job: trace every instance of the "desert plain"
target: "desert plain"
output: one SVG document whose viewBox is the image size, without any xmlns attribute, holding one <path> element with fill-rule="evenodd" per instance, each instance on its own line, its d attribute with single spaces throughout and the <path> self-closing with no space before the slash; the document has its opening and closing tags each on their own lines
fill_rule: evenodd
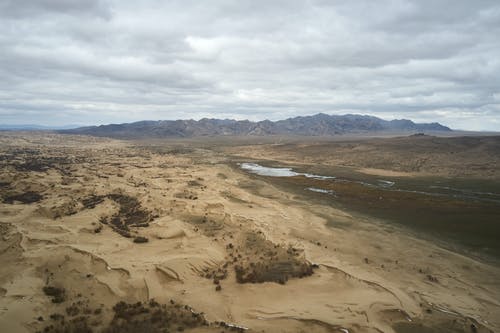
<svg viewBox="0 0 500 333">
<path fill-rule="evenodd" d="M 0 332 L 246 332 L 500 332 L 500 226 L 500 137 L 444 138 L 417 135 L 394 138 L 303 139 L 299 138 L 215 138 L 130 141 L 43 132 L 0 132 Z M 287 177 L 269 177 L 241 168 L 244 163 L 259 167 L 287 169 L 298 174 Z"/>
</svg>

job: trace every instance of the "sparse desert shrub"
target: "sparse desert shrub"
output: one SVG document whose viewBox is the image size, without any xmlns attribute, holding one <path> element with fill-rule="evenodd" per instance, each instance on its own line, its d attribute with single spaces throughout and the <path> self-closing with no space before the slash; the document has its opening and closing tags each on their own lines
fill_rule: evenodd
<svg viewBox="0 0 500 333">
<path fill-rule="evenodd" d="M 149 241 L 148 238 L 141 236 L 137 236 L 139 237 L 135 237 L 133 241 L 135 242 L 133 243 L 145 243 Z"/>
<path fill-rule="evenodd" d="M 44 287 L 43 288 L 43 292 L 48 296 L 52 297 L 52 302 L 55 303 L 61 303 L 65 301 L 66 297 L 64 288 L 59 288 L 51 286 L 46 286 Z"/>
</svg>

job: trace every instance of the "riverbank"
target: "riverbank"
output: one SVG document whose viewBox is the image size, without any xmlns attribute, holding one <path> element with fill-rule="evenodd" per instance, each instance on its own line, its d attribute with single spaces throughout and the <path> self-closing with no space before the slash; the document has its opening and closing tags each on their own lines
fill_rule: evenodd
<svg viewBox="0 0 500 333">
<path fill-rule="evenodd" d="M 301 195 L 305 199 L 319 200 L 324 204 L 406 227 L 423 237 L 438 242 L 449 249 L 489 261 L 500 262 L 500 245 L 497 240 L 500 236 L 500 226 L 497 222 L 500 218 L 500 185 L 495 186 L 493 182 L 489 181 L 486 190 L 481 180 L 470 179 L 461 181 L 456 179 L 452 180 L 440 177 L 387 177 L 369 176 L 346 168 L 320 168 L 303 164 L 297 167 L 281 164 L 277 161 L 261 160 L 251 162 L 241 162 L 245 160 L 236 156 L 234 164 L 249 173 L 258 175 L 281 188 Z M 314 174 L 309 172 L 317 172 L 321 169 L 328 174 Z M 258 164 L 274 165 L 274 168 Z M 307 192 L 315 192 L 315 196 Z"/>
</svg>

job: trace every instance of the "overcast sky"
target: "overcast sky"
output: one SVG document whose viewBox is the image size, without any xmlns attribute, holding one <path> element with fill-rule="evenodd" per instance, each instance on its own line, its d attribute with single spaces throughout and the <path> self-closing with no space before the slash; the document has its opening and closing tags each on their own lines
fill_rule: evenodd
<svg viewBox="0 0 500 333">
<path fill-rule="evenodd" d="M 269 119 L 274 120 L 322 112 L 330 114 L 358 113 L 378 116 L 385 119 L 406 118 L 416 121 L 438 121 L 451 127 L 475 130 L 500 130 L 500 0 L 337 1 L 333 0 L 304 1 L 282 0 L 173 1 L 41 0 L 0 0 L 0 124 L 39 124 L 48 125 L 117 123 L 148 119 L 227 118 L 258 120 Z"/>
</svg>

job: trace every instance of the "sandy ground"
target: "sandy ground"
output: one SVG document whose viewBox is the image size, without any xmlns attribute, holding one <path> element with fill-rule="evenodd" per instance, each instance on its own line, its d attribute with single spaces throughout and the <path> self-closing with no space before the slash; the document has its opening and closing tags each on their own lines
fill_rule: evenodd
<svg viewBox="0 0 500 333">
<path fill-rule="evenodd" d="M 445 250 L 429 242 L 417 239 L 403 231 L 376 221 L 357 218 L 347 212 L 300 199 L 229 165 L 223 156 L 204 149 L 168 149 L 160 153 L 119 141 L 74 136 L 10 134 L 0 136 L 1 185 L 0 224 L 0 332 L 68 331 L 73 332 L 160 332 L 159 322 L 171 331 L 206 332 L 232 331 L 271 332 L 500 332 L 500 268 Z"/>
</svg>

